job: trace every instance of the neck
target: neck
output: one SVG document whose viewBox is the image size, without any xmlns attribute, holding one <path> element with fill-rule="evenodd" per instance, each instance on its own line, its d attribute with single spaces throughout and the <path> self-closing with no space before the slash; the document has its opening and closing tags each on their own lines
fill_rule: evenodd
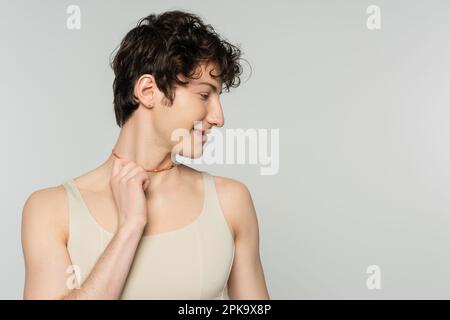
<svg viewBox="0 0 450 320">
<path fill-rule="evenodd" d="M 159 137 L 151 125 L 151 121 L 143 121 L 144 117 L 136 116 L 130 118 L 121 129 L 118 140 L 113 148 L 116 154 L 122 159 L 126 161 L 133 161 L 146 170 L 168 168 L 173 164 L 171 156 L 171 147 L 164 144 L 165 141 Z M 174 166 L 173 168 L 159 172 L 146 172 L 150 179 L 150 189 L 160 186 L 163 181 L 169 183 L 176 180 L 180 175 L 180 170 L 178 166 Z M 116 157 L 112 153 L 104 164 L 105 172 L 108 176 L 109 181 L 113 163 Z"/>
</svg>

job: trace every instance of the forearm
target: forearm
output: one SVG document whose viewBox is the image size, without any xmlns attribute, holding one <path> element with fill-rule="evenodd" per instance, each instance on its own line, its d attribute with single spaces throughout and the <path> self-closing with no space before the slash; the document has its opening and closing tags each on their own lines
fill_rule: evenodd
<svg viewBox="0 0 450 320">
<path fill-rule="evenodd" d="M 63 299 L 75 299 L 79 300 L 88 299 L 119 299 L 122 291 L 132 263 L 134 259 L 135 253 L 143 232 L 143 227 L 137 227 L 129 228 L 123 227 L 114 235 L 107 247 L 96 263 L 88 276 L 79 288 L 71 290 Z"/>
</svg>

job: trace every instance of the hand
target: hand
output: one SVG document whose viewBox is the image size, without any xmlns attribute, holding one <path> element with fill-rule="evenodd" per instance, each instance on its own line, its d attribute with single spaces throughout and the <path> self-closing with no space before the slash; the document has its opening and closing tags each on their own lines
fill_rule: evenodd
<svg viewBox="0 0 450 320">
<path fill-rule="evenodd" d="M 128 163 L 116 158 L 114 160 L 110 181 L 110 185 L 116 205 L 118 209 L 118 226 L 117 231 L 124 227 L 131 227 L 131 229 L 140 228 L 143 230 L 147 222 L 147 204 L 145 191 L 150 184 L 150 180 L 145 170 L 134 162 L 130 160 Z"/>
</svg>

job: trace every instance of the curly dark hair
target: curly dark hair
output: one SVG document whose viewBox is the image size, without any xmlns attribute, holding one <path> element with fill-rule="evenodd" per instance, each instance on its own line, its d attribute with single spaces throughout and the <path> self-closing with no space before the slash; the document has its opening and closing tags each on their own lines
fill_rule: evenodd
<svg viewBox="0 0 450 320">
<path fill-rule="evenodd" d="M 231 87 L 236 88 L 241 84 L 242 67 L 239 62 L 241 58 L 241 51 L 239 47 L 231 44 L 217 34 L 212 26 L 203 22 L 200 17 L 194 14 L 178 10 L 171 10 L 157 15 L 151 14 L 139 20 L 136 26 L 125 35 L 111 64 L 115 77 L 113 84 L 114 98 L 114 107 L 117 125 L 121 127 L 138 107 L 139 103 L 134 95 L 134 84 L 142 74 L 152 74 L 158 87 L 172 104 L 175 97 L 174 84 L 185 86 L 190 82 L 185 82 L 176 77 L 180 73 L 188 79 L 193 79 L 196 68 L 203 62 L 217 63 L 219 70 L 219 75 L 210 75 L 215 78 L 220 78 L 225 90 L 229 92 Z"/>
</svg>

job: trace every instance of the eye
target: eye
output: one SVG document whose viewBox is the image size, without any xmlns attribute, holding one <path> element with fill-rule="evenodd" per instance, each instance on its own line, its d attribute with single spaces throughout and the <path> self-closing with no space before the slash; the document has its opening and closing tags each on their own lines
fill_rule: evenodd
<svg viewBox="0 0 450 320">
<path fill-rule="evenodd" d="M 199 95 L 203 98 L 200 98 L 205 101 L 208 99 L 209 95 L 210 94 L 201 94 Z"/>
</svg>

